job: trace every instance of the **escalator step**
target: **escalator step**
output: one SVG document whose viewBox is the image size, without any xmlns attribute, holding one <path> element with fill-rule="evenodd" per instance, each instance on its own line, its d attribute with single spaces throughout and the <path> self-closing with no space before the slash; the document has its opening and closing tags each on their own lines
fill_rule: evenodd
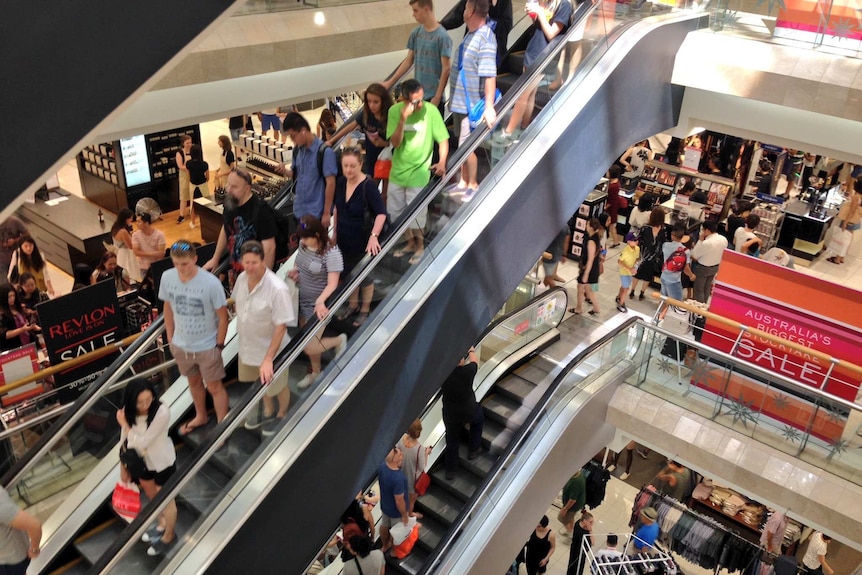
<svg viewBox="0 0 862 575">
<path fill-rule="evenodd" d="M 246 462 L 251 454 L 260 446 L 261 441 L 259 435 L 240 427 L 233 432 L 226 446 L 214 454 L 210 464 L 218 467 L 221 471 L 230 476 Z M 194 450 L 206 439 L 207 435 L 216 425 L 215 417 L 211 417 L 209 422 L 206 426 L 197 429 L 182 437 L 183 442 L 190 446 Z"/>
<path fill-rule="evenodd" d="M 509 443 L 514 432 L 504 427 L 494 420 L 486 417 L 484 422 L 482 436 L 482 444 L 491 454 L 498 455 L 502 452 Z"/>
<path fill-rule="evenodd" d="M 89 571 L 89 566 L 83 559 L 79 557 L 51 572 L 47 575 L 84 575 Z"/>
<path fill-rule="evenodd" d="M 513 400 L 517 401 L 523 405 L 532 392 L 536 389 L 536 385 L 516 375 L 510 375 L 496 383 L 492 391 L 495 391 L 501 395 L 505 395 Z"/>
<path fill-rule="evenodd" d="M 522 405 L 505 396 L 494 394 L 486 397 L 482 403 L 485 413 L 486 422 L 490 419 L 510 429 L 516 429 L 520 428 L 527 414 L 528 410 L 524 409 Z"/>
<path fill-rule="evenodd" d="M 179 497 L 192 509 L 199 514 L 205 513 L 214 501 L 219 500 L 223 497 L 225 487 L 231 479 L 220 470 L 211 465 L 205 465 L 205 467 L 196 473 L 180 492 Z"/>
<path fill-rule="evenodd" d="M 387 573 L 395 573 L 413 575 L 419 573 L 430 555 L 426 551 L 416 545 L 408 556 L 401 560 L 395 559 L 391 557 L 387 557 Z M 390 571 L 391 567 L 395 571 Z"/>
<path fill-rule="evenodd" d="M 431 476 L 434 483 L 458 498 L 465 502 L 469 500 L 481 483 L 481 479 L 470 471 L 465 469 L 459 468 L 455 473 L 455 478 L 450 480 L 445 478 L 445 470 L 443 466 L 437 466 L 431 472 Z"/>
<path fill-rule="evenodd" d="M 482 450 L 479 456 L 472 461 L 468 459 L 468 448 L 466 444 L 459 445 L 459 464 L 461 468 L 469 471 L 480 478 L 486 477 L 490 472 L 497 460 L 497 456 L 490 453 L 488 451 Z"/>
<path fill-rule="evenodd" d="M 424 495 L 417 499 L 415 507 L 425 516 L 430 516 L 444 525 L 448 525 L 455 521 L 463 506 L 463 502 L 432 482 L 432 484 Z"/>
<path fill-rule="evenodd" d="M 159 565 L 164 557 L 146 555 L 149 545 L 139 541 L 126 553 L 122 563 L 122 575 L 147 575 L 156 572 Z M 182 537 L 191 531 L 199 516 L 196 510 L 190 508 L 181 503 L 178 507 L 176 533 L 182 543 Z"/>
<path fill-rule="evenodd" d="M 432 551 L 439 545 L 440 541 L 446 534 L 448 528 L 430 516 L 425 516 L 418 521 L 421 523 L 419 534 L 419 539 L 416 545 L 422 547 L 428 551 Z"/>
<path fill-rule="evenodd" d="M 84 559 L 91 564 L 95 563 L 99 559 L 102 554 L 119 535 L 125 527 L 125 523 L 118 519 L 112 519 L 83 534 L 74 541 L 74 546 Z"/>
</svg>

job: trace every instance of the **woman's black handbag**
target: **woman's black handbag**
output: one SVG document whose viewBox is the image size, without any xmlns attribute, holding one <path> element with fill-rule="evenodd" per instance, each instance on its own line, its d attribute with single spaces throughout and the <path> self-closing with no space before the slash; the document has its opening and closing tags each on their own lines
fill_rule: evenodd
<svg viewBox="0 0 862 575">
<path fill-rule="evenodd" d="M 127 443 L 124 441 L 120 449 L 120 462 L 124 465 L 130 476 L 133 482 L 138 482 L 143 474 L 147 469 L 144 460 L 136 450 L 128 448 Z"/>
</svg>

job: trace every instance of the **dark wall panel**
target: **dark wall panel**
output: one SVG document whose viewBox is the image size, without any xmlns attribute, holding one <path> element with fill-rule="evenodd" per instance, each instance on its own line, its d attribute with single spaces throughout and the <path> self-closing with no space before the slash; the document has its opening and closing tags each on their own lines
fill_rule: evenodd
<svg viewBox="0 0 862 575">
<path fill-rule="evenodd" d="M 679 95 L 670 85 L 674 56 L 686 33 L 696 26 L 696 20 L 662 27 L 641 41 L 620 65 L 554 147 L 532 170 L 527 181 L 501 209 L 489 227 L 474 241 L 468 252 L 392 343 L 336 413 L 210 567 L 208 573 L 299 573 L 312 559 L 331 532 L 344 507 L 369 478 L 400 436 L 527 272 L 543 250 L 617 156 L 634 141 L 674 126 Z M 277 549 L 278 562 L 258 550 Z"/>
<path fill-rule="evenodd" d="M 235 0 L 152 0 L 127 2 L 112 0 L 75 0 L 69 1 L 25 0 L 4 4 L 0 34 L 0 77 L 6 82 L 0 93 L 4 132 L 0 142 L 0 206 L 5 207 L 33 183 L 41 180 L 42 175 L 51 165 L 77 145 L 79 141 L 233 4 Z"/>
</svg>

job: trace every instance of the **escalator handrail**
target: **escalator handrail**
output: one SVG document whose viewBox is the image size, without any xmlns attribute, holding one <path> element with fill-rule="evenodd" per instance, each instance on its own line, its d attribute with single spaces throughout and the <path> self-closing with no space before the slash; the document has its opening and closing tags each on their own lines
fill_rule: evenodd
<svg viewBox="0 0 862 575">
<path fill-rule="evenodd" d="M 43 379 L 60 372 L 94 360 L 119 350 L 129 345 L 142 335 L 143 331 L 128 336 L 119 341 L 103 347 L 99 348 L 76 357 L 38 371 L 7 384 L 0 386 L 0 395 L 3 395 L 29 383 Z"/>
<path fill-rule="evenodd" d="M 103 396 L 103 390 L 113 383 L 133 365 L 139 351 L 148 348 L 164 332 L 164 318 L 160 316 L 116 359 L 99 376 L 74 402 L 74 408 L 61 415 L 51 427 L 36 442 L 0 479 L 0 483 L 8 491 L 53 447 L 68 433 L 71 429 Z"/>
<path fill-rule="evenodd" d="M 322 321 L 313 316 L 276 358 L 273 378 L 279 377 L 295 361 L 315 335 L 319 327 L 331 319 L 333 311 L 340 309 L 350 295 L 371 272 L 387 253 L 393 249 L 397 241 L 413 222 L 442 191 L 459 170 L 468 157 L 478 148 L 494 127 L 482 123 L 449 158 L 447 170 L 443 177 L 433 177 L 419 195 L 391 225 L 389 233 L 376 256 L 364 256 L 346 282 L 330 297 L 329 313 Z M 153 517 L 164 508 L 216 452 L 265 392 L 265 386 L 252 386 L 197 448 L 184 469 L 173 475 L 148 506 L 149 512 L 140 514 L 121 534 L 94 565 L 92 572 L 99 573 L 116 564 L 122 557 L 122 553 L 133 544 L 133 538 L 142 533 Z M 512 108 L 522 94 L 564 48 L 570 35 L 574 35 L 588 16 L 602 5 L 600 1 L 595 4 L 585 3 L 575 11 L 576 19 L 558 43 L 548 50 L 534 67 L 519 78 L 497 105 L 499 118 Z M 308 406 L 323 390 L 317 390 L 304 404 Z M 421 263 L 401 277 L 403 278 L 421 268 Z M 305 409 L 290 418 L 295 424 Z"/>
<path fill-rule="evenodd" d="M 517 315 L 535 306 L 541 299 L 545 299 L 551 294 L 561 292 L 565 298 L 564 309 L 568 306 L 568 292 L 562 285 L 549 289 L 536 296 L 515 309 L 500 317 L 493 320 L 477 339 L 476 347 L 480 346 L 483 340 L 499 326 Z M 427 403 L 417 418 L 423 421 L 433 407 L 442 397 L 442 389 L 436 392 Z M 365 486 L 362 492 L 366 493 L 373 483 L 377 481 L 376 474 Z M 565 314 L 561 314 L 559 320 L 550 327 L 555 330 L 564 319 Z M 332 531 L 333 537 L 341 527 Z M 481 387 L 481 381 L 478 387 Z"/>
<path fill-rule="evenodd" d="M 449 548 L 473 513 L 478 504 L 485 499 L 486 494 L 496 482 L 498 477 L 506 468 L 505 463 L 522 444 L 546 409 L 561 383 L 566 379 L 571 371 L 585 359 L 612 340 L 641 321 L 639 317 L 632 317 L 592 343 L 576 355 L 554 379 L 533 408 L 506 448 L 499 457 L 491 472 L 475 491 L 445 535 L 426 560 L 418 575 L 425 575 L 433 571 L 442 556 Z"/>
</svg>

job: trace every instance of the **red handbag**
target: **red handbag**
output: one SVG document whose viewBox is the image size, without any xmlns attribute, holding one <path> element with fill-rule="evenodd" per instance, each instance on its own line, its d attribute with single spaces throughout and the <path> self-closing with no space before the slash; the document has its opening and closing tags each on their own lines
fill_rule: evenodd
<svg viewBox="0 0 862 575">
<path fill-rule="evenodd" d="M 131 522 L 141 510 L 141 502 L 139 489 L 135 484 L 122 481 L 118 481 L 114 489 L 112 496 L 112 507 L 117 514 L 127 522 Z"/>
<path fill-rule="evenodd" d="M 417 452 L 416 464 L 415 469 L 416 469 L 415 474 L 416 479 L 414 485 L 415 492 L 420 496 L 425 494 L 431 482 L 430 476 L 423 469 L 420 474 L 419 462 L 421 455 L 421 444 Z"/>
</svg>

